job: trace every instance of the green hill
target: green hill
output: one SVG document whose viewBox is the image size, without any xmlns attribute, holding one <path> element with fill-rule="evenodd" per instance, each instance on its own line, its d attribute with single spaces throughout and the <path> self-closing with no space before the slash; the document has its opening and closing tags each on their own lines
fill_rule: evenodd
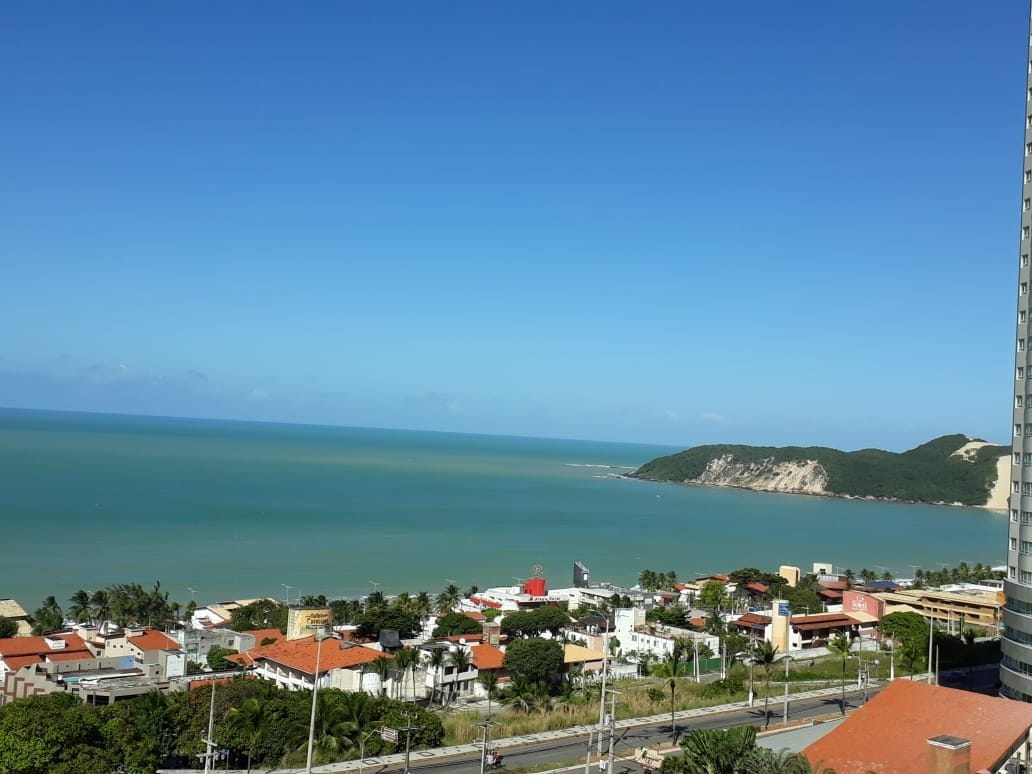
<svg viewBox="0 0 1032 774">
<path fill-rule="evenodd" d="M 843 496 L 869 497 L 932 503 L 962 503 L 968 505 L 985 505 L 997 477 L 997 460 L 1010 453 L 1009 447 L 986 445 L 963 456 L 953 454 L 973 439 L 958 434 L 940 437 L 901 454 L 872 448 L 850 452 L 824 447 L 767 447 L 722 444 L 697 446 L 675 454 L 654 459 L 629 475 L 640 479 L 689 483 L 709 483 L 760 489 L 770 488 L 759 483 L 774 473 L 809 463 L 818 464 L 817 476 L 824 483 L 806 490 L 815 493 Z M 777 491 L 799 491 L 781 487 Z"/>
</svg>

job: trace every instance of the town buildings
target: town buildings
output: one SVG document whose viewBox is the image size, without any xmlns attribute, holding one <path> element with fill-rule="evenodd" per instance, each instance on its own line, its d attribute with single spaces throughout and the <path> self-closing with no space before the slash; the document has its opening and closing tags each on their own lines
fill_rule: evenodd
<svg viewBox="0 0 1032 774">
<path fill-rule="evenodd" d="M 1006 602 L 1003 612 L 1001 695 L 1028 702 L 1032 701 L 1032 380 L 1032 321 L 1029 301 L 1030 297 L 1032 241 L 1032 26 L 1028 38 L 1029 72 L 1026 83 L 1026 100 L 1020 224 L 1018 292 L 1017 296 L 1014 387 L 1013 396 L 1013 432 L 1007 570 L 1005 585 Z"/>
<path fill-rule="evenodd" d="M 838 774 L 866 774 L 871 771 L 886 774 L 969 774 L 973 772 L 1024 772 L 1029 760 L 1030 732 L 1032 728 L 1032 708 L 1020 707 L 999 698 L 906 680 L 896 680 L 832 731 L 804 749 L 804 754 L 816 770 L 832 770 Z"/>
</svg>

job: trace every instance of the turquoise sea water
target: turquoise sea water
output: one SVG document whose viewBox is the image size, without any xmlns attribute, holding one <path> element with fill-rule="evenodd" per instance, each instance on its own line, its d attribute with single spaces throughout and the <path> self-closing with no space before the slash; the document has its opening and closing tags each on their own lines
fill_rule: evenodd
<svg viewBox="0 0 1032 774">
<path fill-rule="evenodd" d="M 285 583 L 304 593 L 364 595 L 378 582 L 386 592 L 440 590 L 451 578 L 462 586 L 509 585 L 541 564 L 552 586 L 570 586 L 572 562 L 584 561 L 597 579 L 631 583 L 642 568 L 673 569 L 683 576 L 754 566 L 773 569 L 783 562 L 808 567 L 816 559 L 855 569 L 883 565 L 905 574 L 913 562 L 933 569 L 937 562 L 1003 562 L 1007 517 L 976 509 L 876 503 L 637 482 L 610 477 L 671 449 L 626 444 L 348 428 L 5 410 L 0 411 L 0 597 L 13 596 L 29 609 L 50 593 L 63 600 L 78 588 L 93 589 L 124 580 L 160 581 L 174 599 L 189 600 L 188 585 L 197 590 L 197 602 L 265 595 L 283 598 Z"/>
</svg>

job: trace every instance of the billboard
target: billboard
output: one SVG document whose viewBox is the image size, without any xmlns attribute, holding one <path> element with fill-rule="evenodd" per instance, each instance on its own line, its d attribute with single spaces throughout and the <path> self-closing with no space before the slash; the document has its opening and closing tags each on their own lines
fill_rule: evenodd
<svg viewBox="0 0 1032 774">
<path fill-rule="evenodd" d="M 328 607 L 289 607 L 288 613 L 286 639 L 291 640 L 298 639 L 315 635 L 321 630 L 329 633 L 332 628 L 332 610 Z"/>
</svg>

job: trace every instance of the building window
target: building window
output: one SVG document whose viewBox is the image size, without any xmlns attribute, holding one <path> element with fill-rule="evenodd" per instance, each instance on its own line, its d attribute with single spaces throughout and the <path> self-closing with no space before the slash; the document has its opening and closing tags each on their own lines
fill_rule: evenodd
<svg viewBox="0 0 1032 774">
<path fill-rule="evenodd" d="M 1023 464 L 1027 466 L 1032 465 L 1032 453 L 1024 453 L 1024 459 Z"/>
<path fill-rule="evenodd" d="M 1023 338 L 1019 338 L 1018 341 L 1018 351 L 1025 351 L 1025 339 Z"/>
<path fill-rule="evenodd" d="M 1020 380 L 1024 379 L 1024 367 L 1018 366 L 1016 372 L 1016 377 L 1019 381 Z"/>
<path fill-rule="evenodd" d="M 1015 566 L 1011 566 L 1009 567 L 1009 571 L 1008 573 L 1010 578 L 1012 579 L 1016 578 L 1016 568 Z"/>
<path fill-rule="evenodd" d="M 1011 537 L 1010 540 L 1010 550 L 1017 550 L 1017 538 Z"/>
<path fill-rule="evenodd" d="M 1022 511 L 1022 524 L 1032 524 L 1032 512 L 1026 511 Z"/>
<path fill-rule="evenodd" d="M 1032 155 L 1032 143 L 1027 143 L 1026 146 L 1026 155 Z"/>
<path fill-rule="evenodd" d="M 1027 313 L 1024 309 L 1019 312 L 1019 323 L 1024 324 L 1027 319 Z M 1024 257 L 1027 258 L 1027 256 Z"/>
<path fill-rule="evenodd" d="M 1032 585 L 1032 572 L 1028 571 L 1021 571 L 1019 578 L 1020 583 L 1027 585 Z M 1027 643 L 1032 645 L 1032 642 Z"/>
<path fill-rule="evenodd" d="M 1014 435 L 1017 436 L 1021 436 L 1021 425 L 1019 424 L 1015 424 L 1014 429 Z"/>
<path fill-rule="evenodd" d="M 1026 197 L 1023 201 L 1023 211 L 1028 211 L 1032 205 L 1032 199 Z"/>
<path fill-rule="evenodd" d="M 1011 509 L 1010 511 L 1011 517 L 1011 521 L 1013 522 L 1017 522 L 1018 518 L 1018 510 L 1016 509 Z"/>
<path fill-rule="evenodd" d="M 1032 554 L 1032 542 L 1022 540 L 1020 544 L 1020 553 L 1024 555 L 1028 555 Z"/>
<path fill-rule="evenodd" d="M 1021 454 L 1017 452 L 1014 452 L 1013 455 L 1012 465 L 1021 465 Z"/>
<path fill-rule="evenodd" d="M 1025 178 L 1024 182 L 1027 183 L 1032 183 L 1032 170 L 1026 170 L 1025 173 Z"/>
<path fill-rule="evenodd" d="M 1023 226 L 1021 232 L 1023 240 L 1028 240 L 1030 233 L 1030 226 Z"/>
<path fill-rule="evenodd" d="M 1028 254 L 1022 254 L 1020 263 L 1021 267 L 1027 267 L 1029 264 L 1029 258 Z"/>
<path fill-rule="evenodd" d="M 1020 283 L 1020 294 L 1022 295 L 1026 295 L 1028 291 L 1028 284 L 1027 282 L 1024 282 Z"/>
<path fill-rule="evenodd" d="M 1015 404 L 1016 408 L 1022 408 L 1023 402 L 1023 396 L 1021 395 L 1016 395 L 1015 398 Z"/>
<path fill-rule="evenodd" d="M 1024 495 L 1032 495 L 1032 482 L 1026 482 L 1021 485 L 1022 493 Z"/>
</svg>

